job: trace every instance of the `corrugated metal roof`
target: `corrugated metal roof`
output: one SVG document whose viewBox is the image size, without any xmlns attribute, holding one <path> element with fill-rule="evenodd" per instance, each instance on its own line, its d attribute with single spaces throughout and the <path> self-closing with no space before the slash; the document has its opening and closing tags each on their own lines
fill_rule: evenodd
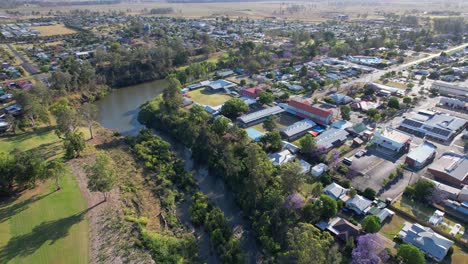
<svg viewBox="0 0 468 264">
<path fill-rule="evenodd" d="M 285 110 L 278 106 L 275 106 L 267 108 L 258 111 L 238 117 L 238 120 L 246 124 L 262 118 L 264 118 L 268 116 L 278 114 L 284 112 L 284 111 Z"/>
</svg>

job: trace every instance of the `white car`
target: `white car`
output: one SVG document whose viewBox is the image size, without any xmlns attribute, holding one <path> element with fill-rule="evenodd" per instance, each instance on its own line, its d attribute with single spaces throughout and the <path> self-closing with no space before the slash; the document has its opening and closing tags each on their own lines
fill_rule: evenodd
<svg viewBox="0 0 468 264">
<path fill-rule="evenodd" d="M 365 150 L 361 150 L 359 151 L 354 155 L 358 158 L 359 158 L 365 155 L 366 153 L 366 151 Z"/>
</svg>

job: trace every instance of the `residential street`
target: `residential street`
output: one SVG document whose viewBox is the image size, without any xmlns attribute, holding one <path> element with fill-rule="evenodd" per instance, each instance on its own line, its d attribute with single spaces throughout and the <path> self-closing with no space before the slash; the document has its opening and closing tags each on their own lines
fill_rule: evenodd
<svg viewBox="0 0 468 264">
<path fill-rule="evenodd" d="M 32 75 L 36 74 L 40 72 L 38 68 L 27 60 L 27 59 L 12 47 L 11 44 L 7 44 L 8 48 L 11 50 L 14 55 L 21 59 L 23 63 L 21 65 L 28 73 Z"/>
</svg>

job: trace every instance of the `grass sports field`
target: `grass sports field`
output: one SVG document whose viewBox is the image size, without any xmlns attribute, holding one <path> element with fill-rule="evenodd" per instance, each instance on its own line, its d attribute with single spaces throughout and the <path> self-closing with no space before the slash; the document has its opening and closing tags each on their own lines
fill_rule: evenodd
<svg viewBox="0 0 468 264">
<path fill-rule="evenodd" d="M 222 104 L 228 100 L 232 98 L 231 96 L 223 93 L 214 93 L 206 89 L 201 88 L 203 89 L 196 89 L 198 90 L 191 91 L 188 93 L 191 99 L 195 102 L 202 105 L 217 106 Z"/>
<path fill-rule="evenodd" d="M 0 263 L 88 263 L 88 224 L 86 216 L 86 203 L 79 190 L 76 181 L 69 173 L 61 179 L 62 191 L 55 192 L 55 185 L 49 181 L 31 190 L 27 191 L 12 203 L 6 202 L 0 205 Z"/>
</svg>

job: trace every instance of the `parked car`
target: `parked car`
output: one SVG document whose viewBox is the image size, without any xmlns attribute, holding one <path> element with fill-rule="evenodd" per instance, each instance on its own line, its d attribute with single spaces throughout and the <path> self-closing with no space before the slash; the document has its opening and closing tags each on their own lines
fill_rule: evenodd
<svg viewBox="0 0 468 264">
<path fill-rule="evenodd" d="M 365 155 L 366 153 L 366 151 L 365 150 L 361 150 L 359 151 L 354 155 L 358 158 L 359 158 Z"/>
<path fill-rule="evenodd" d="M 342 162 L 346 165 L 348 166 L 352 165 L 352 158 L 344 158 Z"/>
</svg>

